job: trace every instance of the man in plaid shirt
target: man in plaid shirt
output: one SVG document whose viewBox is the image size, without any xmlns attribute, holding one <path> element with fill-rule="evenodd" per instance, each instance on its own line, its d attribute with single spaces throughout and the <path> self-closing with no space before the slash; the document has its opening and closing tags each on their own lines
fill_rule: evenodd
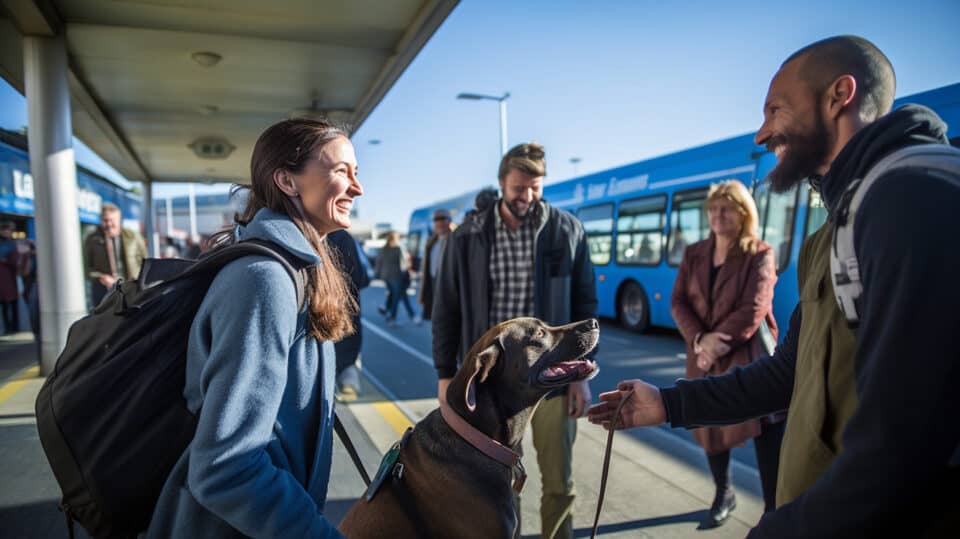
<svg viewBox="0 0 960 539">
<path fill-rule="evenodd" d="M 469 348 L 491 327 L 502 321 L 518 317 L 534 316 L 554 326 L 595 317 L 597 305 L 593 267 L 589 259 L 584 231 L 579 221 L 567 212 L 554 208 L 542 200 L 543 179 L 546 173 L 544 148 L 536 142 L 515 146 L 503 157 L 499 170 L 499 182 L 503 196 L 496 204 L 471 216 L 453 234 L 447 245 L 435 290 L 433 310 L 433 353 L 439 379 L 438 397 L 446 402 L 448 384 Z M 591 399 L 589 384 L 585 381 L 569 385 L 566 393 L 541 402 L 531 421 L 533 440 L 542 477 L 541 520 L 543 537 L 573 537 L 572 508 L 574 499 L 571 458 L 576 431 L 576 418 L 582 416 Z"/>
</svg>

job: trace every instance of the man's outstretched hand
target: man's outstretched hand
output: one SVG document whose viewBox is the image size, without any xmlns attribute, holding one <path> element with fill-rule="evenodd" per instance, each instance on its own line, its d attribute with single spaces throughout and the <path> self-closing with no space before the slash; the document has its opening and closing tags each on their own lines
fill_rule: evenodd
<svg viewBox="0 0 960 539">
<path fill-rule="evenodd" d="M 588 418 L 591 423 L 600 424 L 609 430 L 613 422 L 615 412 L 626 394 L 633 388 L 633 393 L 623 406 L 620 412 L 620 418 L 616 428 L 623 429 L 644 426 L 658 425 L 666 421 L 666 411 L 658 388 L 641 380 L 626 380 L 618 383 L 617 390 L 601 393 L 599 397 L 599 403 L 591 407 L 588 411 Z"/>
</svg>

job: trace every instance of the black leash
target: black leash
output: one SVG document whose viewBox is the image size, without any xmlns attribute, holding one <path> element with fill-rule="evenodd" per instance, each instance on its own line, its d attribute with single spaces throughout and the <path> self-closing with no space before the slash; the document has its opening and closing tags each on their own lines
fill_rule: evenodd
<svg viewBox="0 0 960 539">
<path fill-rule="evenodd" d="M 623 406 L 632 395 L 635 390 L 631 388 L 624 396 L 618 406 L 614 415 L 607 439 L 602 472 L 601 481 L 595 518 L 592 530 L 591 539 L 595 538 L 597 534 L 600 514 L 604 498 L 608 475 L 611 452 L 612 448 L 613 436 L 620 419 L 620 414 Z"/>
<path fill-rule="evenodd" d="M 334 416 L 334 427 L 336 432 L 344 445 L 361 476 L 366 486 L 370 485 L 371 481 L 368 474 L 363 465 L 358 454 L 347 433 L 345 428 L 340 419 L 338 414 L 335 411 Z"/>
</svg>

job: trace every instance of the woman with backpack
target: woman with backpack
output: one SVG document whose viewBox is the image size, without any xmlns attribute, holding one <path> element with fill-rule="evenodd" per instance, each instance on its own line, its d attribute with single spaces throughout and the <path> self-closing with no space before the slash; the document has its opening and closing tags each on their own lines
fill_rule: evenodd
<svg viewBox="0 0 960 539">
<path fill-rule="evenodd" d="M 211 284 L 190 329 L 184 395 L 191 411 L 198 415 L 197 434 L 175 466 L 163 489 L 145 537 L 340 537 L 333 524 L 322 515 L 330 473 L 332 453 L 335 359 L 323 342 L 336 341 L 353 332 L 352 317 L 357 308 L 344 277 L 331 256 L 324 238 L 328 233 L 349 227 L 353 199 L 362 194 L 354 151 L 346 132 L 324 121 L 299 119 L 282 121 L 263 132 L 254 146 L 247 204 L 234 229 L 222 231 L 209 240 L 214 249 L 242 240 L 269 241 L 282 249 L 290 262 L 307 274 L 303 307 L 298 313 L 298 286 L 278 260 L 257 256 L 242 257 L 223 267 Z"/>
</svg>

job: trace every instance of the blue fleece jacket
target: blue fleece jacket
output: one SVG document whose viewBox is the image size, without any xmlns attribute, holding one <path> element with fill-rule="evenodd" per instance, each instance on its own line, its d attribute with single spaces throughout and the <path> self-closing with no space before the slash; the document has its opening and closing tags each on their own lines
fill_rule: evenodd
<svg viewBox="0 0 960 539">
<path fill-rule="evenodd" d="M 214 279 L 193 322 L 190 333 L 184 394 L 191 410 L 200 414 L 196 436 L 165 483 L 146 538 L 184 537 L 222 538 L 235 537 L 333 538 L 342 537 L 322 513 L 328 485 L 332 453 L 334 354 L 324 352 L 307 330 L 305 311 L 297 313 L 295 283 L 277 261 L 261 257 L 245 257 L 226 265 Z M 283 246 L 292 254 L 316 265 L 319 259 L 299 229 L 287 217 L 263 208 L 247 226 L 237 228 L 238 239 L 264 239 Z"/>
</svg>

